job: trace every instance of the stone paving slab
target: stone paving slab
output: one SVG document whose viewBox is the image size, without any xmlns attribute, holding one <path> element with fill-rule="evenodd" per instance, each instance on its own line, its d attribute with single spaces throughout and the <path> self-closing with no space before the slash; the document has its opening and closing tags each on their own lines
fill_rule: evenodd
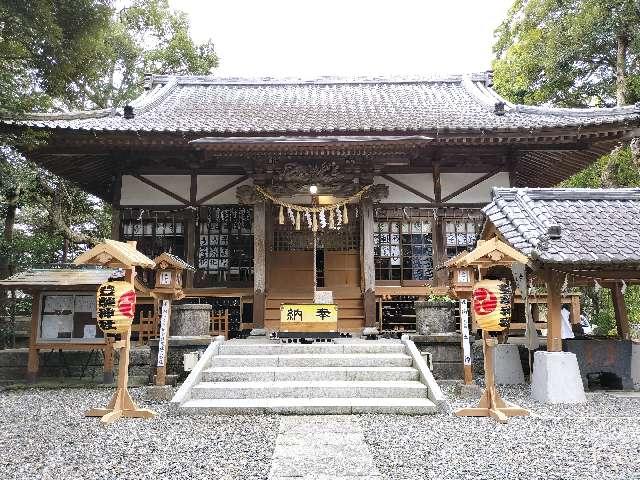
<svg viewBox="0 0 640 480">
<path fill-rule="evenodd" d="M 380 473 L 376 467 L 360 427 L 358 419 L 351 417 L 311 417 L 294 416 L 281 419 L 278 435 L 268 478 L 272 480 L 283 480 L 287 478 L 309 479 L 381 479 Z"/>
</svg>

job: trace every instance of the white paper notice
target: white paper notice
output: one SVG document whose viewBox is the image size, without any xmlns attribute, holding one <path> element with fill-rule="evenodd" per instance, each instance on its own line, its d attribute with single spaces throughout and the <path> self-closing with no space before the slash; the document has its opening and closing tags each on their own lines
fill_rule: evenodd
<svg viewBox="0 0 640 480">
<path fill-rule="evenodd" d="M 83 338 L 87 339 L 91 339 L 96 338 L 96 325 L 84 325 L 84 327 Z"/>
<path fill-rule="evenodd" d="M 63 311 L 73 312 L 74 303 L 74 299 L 73 295 L 46 295 L 44 298 L 44 312 L 52 314 L 59 314 Z"/>
<path fill-rule="evenodd" d="M 460 300 L 460 311 L 461 327 L 462 337 L 463 357 L 463 361 L 464 365 L 471 365 L 470 341 L 469 338 L 469 319 L 468 304 L 467 300 Z"/>
<path fill-rule="evenodd" d="M 159 333 L 158 356 L 157 367 L 164 367 L 166 358 L 166 351 L 165 347 L 167 335 L 168 335 L 167 326 L 169 318 L 169 310 L 170 304 L 169 300 L 161 300 L 161 306 L 160 329 Z"/>
<path fill-rule="evenodd" d="M 96 308 L 96 295 L 75 295 L 75 312 L 91 313 L 95 314 L 93 315 L 95 318 Z"/>
</svg>

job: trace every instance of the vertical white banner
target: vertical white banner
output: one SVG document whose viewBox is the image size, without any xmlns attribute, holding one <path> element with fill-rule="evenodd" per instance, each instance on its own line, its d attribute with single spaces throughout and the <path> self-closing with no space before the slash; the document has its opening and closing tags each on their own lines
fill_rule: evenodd
<svg viewBox="0 0 640 480">
<path fill-rule="evenodd" d="M 158 354 L 157 367 L 165 367 L 166 351 L 166 339 L 168 334 L 167 330 L 168 318 L 170 304 L 170 300 L 161 300 L 161 307 L 160 326 L 159 335 Z"/>
<path fill-rule="evenodd" d="M 463 358 L 463 365 L 471 365 L 471 353 L 470 349 L 469 328 L 469 320 L 468 301 L 463 299 L 464 300 L 460 300 L 460 310 L 461 330 L 462 336 Z"/>
</svg>

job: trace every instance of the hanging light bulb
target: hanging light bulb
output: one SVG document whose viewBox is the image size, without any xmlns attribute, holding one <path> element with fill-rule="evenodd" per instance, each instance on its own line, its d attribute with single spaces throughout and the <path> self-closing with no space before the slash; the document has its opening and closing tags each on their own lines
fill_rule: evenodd
<svg viewBox="0 0 640 480">
<path fill-rule="evenodd" d="M 311 195 L 316 195 L 318 191 L 318 189 L 316 185 L 312 185 L 309 187 L 309 191 Z"/>
</svg>

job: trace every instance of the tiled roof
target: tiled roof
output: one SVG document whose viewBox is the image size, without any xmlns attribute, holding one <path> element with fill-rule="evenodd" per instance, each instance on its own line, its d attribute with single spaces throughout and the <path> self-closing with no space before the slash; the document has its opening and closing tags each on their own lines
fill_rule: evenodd
<svg viewBox="0 0 640 480">
<path fill-rule="evenodd" d="M 494 188 L 492 192 L 492 202 L 483 209 L 488 219 L 511 245 L 526 255 L 543 263 L 610 264 L 623 264 L 634 263 L 640 265 L 640 189 L 528 189 Z"/>
<path fill-rule="evenodd" d="M 146 83 L 147 90 L 129 106 L 133 107 L 133 118 L 125 118 L 124 108 L 119 108 L 62 114 L 32 114 L 20 119 L 5 119 L 0 122 L 18 124 L 34 127 L 91 131 L 184 132 L 199 132 L 219 135 L 274 134 L 312 134 L 350 132 L 356 133 L 379 132 L 499 131 L 532 130 L 557 127 L 576 127 L 632 121 L 640 122 L 640 105 L 602 109 L 557 109 L 509 104 L 493 91 L 489 74 L 441 78 L 362 78 L 348 79 L 324 78 L 312 80 L 236 79 L 187 76 L 150 76 Z"/>
</svg>

